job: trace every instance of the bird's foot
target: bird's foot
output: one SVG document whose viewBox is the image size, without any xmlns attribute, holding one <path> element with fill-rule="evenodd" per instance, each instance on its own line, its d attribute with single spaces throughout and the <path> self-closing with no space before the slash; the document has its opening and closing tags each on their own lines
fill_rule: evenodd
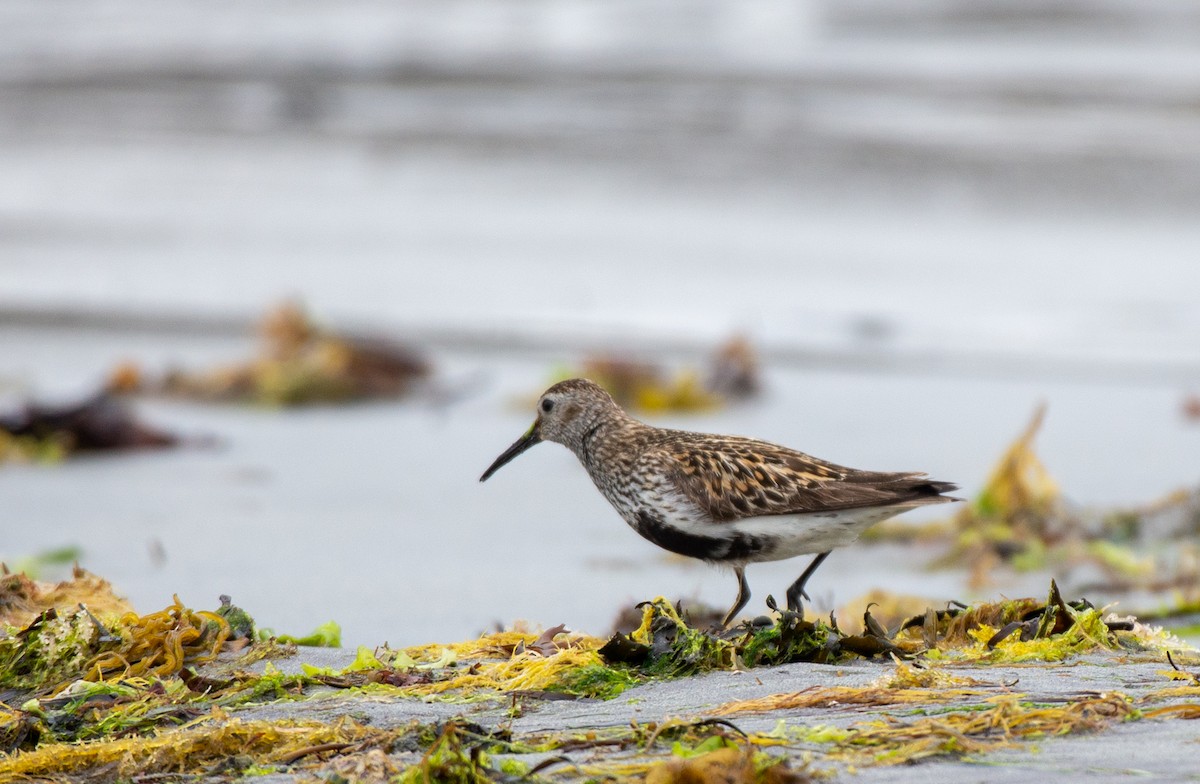
<svg viewBox="0 0 1200 784">
<path fill-rule="evenodd" d="M 779 608 L 773 595 L 768 595 L 766 599 L 766 603 L 769 609 L 780 614 L 782 622 L 786 620 L 803 620 L 803 612 L 802 607 L 795 607 L 790 597 L 789 597 L 787 610 Z"/>
</svg>

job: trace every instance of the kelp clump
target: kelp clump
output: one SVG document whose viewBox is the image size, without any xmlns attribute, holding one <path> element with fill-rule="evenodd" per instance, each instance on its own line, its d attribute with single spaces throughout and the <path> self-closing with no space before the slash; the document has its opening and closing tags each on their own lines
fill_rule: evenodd
<svg viewBox="0 0 1200 784">
<path fill-rule="evenodd" d="M 59 690 L 75 679 L 97 681 L 149 676 L 162 677 L 178 675 L 186 665 L 212 660 L 229 637 L 229 625 L 218 613 L 188 610 L 176 597 L 174 604 L 159 612 L 143 616 L 130 612 L 111 623 L 103 621 L 81 603 L 75 610 L 46 609 L 22 629 L 7 631 L 0 639 L 0 686 L 27 691 Z"/>
<path fill-rule="evenodd" d="M 319 680 L 303 676 L 286 676 L 269 668 L 259 676 L 234 668 L 232 656 L 220 667 L 203 669 L 222 653 L 233 654 L 249 643 L 253 633 L 253 619 L 227 601 L 217 612 L 191 610 L 177 598 L 162 611 L 143 615 L 128 611 L 116 614 L 111 607 L 94 612 L 82 603 L 46 607 L 24 626 L 4 625 L 0 630 L 0 755 L 16 750 L 38 750 L 39 757 L 23 756 L 0 766 L 0 781 L 14 769 L 40 769 L 31 759 L 43 759 L 53 772 L 56 754 L 42 754 L 43 747 L 89 739 L 121 736 L 127 746 L 133 737 L 220 713 L 220 709 L 253 702 L 293 697 Z M 295 652 L 273 641 L 260 644 L 237 660 L 247 663 L 280 652 Z M 70 750 L 73 757 L 86 757 L 100 747 Z M 141 754 L 154 744 L 146 744 L 120 754 Z M 97 609 L 103 605 L 103 594 L 97 594 Z M 80 572 L 73 583 L 90 577 Z M 73 596 L 64 590 L 58 597 Z"/>
<path fill-rule="evenodd" d="M 779 618 L 773 623 L 748 622 L 728 630 L 702 630 L 689 625 L 681 609 L 661 598 L 642 604 L 643 618 L 641 626 L 630 634 L 615 633 L 598 652 L 608 663 L 631 665 L 645 676 L 680 676 L 715 670 L 739 669 L 799 662 L 834 662 L 852 654 L 867 657 L 905 651 L 878 631 L 869 628 L 860 635 L 844 634 L 835 619 L 808 621 L 796 613 L 779 610 L 768 602 Z"/>
<path fill-rule="evenodd" d="M 121 394 L 146 393 L 209 401 L 250 403 L 274 406 L 297 406 L 400 397 L 410 392 L 415 384 L 430 374 L 430 364 L 413 349 L 388 340 L 336 333 L 317 326 L 299 305 L 288 302 L 266 315 L 260 329 L 262 348 L 260 356 L 248 362 L 198 373 L 173 369 L 160 379 L 148 379 L 137 366 L 130 364 L 119 367 L 111 374 L 108 389 Z"/>
<path fill-rule="evenodd" d="M 893 637 L 898 644 L 921 642 L 926 657 L 933 659 L 951 659 L 1005 663 L 1029 661 L 1057 661 L 1091 651 L 1124 649 L 1131 650 L 1160 649 L 1167 640 L 1152 638 L 1140 632 L 1133 621 L 1104 616 L 1103 612 L 1084 599 L 1068 603 L 1063 599 L 1055 582 L 1051 581 L 1049 595 L 1045 602 L 1023 599 L 928 611 L 905 622 Z"/>
<path fill-rule="evenodd" d="M 173 604 L 161 611 L 142 616 L 129 612 L 116 623 L 111 646 L 88 662 L 84 678 L 91 680 L 102 680 L 114 677 L 165 676 L 178 674 L 186 664 L 212 661 L 230 636 L 231 627 L 225 617 L 218 612 L 196 611 L 186 608 L 175 595 Z"/>
<path fill-rule="evenodd" d="M 62 405 L 27 404 L 18 410 L 0 414 L 0 461 L 53 462 L 77 453 L 154 449 L 176 446 L 181 441 L 177 436 L 141 422 L 126 405 L 103 392 L 79 402 Z"/>
<path fill-rule="evenodd" d="M 58 438 L 41 438 L 30 435 L 17 435 L 0 425 L 0 464 L 7 462 L 26 463 L 52 463 L 63 459 L 68 451 L 66 442 Z"/>
<path fill-rule="evenodd" d="M 609 665 L 630 667 L 641 676 L 679 676 L 714 670 L 742 669 L 799 662 L 835 663 L 850 656 L 946 659 L 996 662 L 1053 661 L 1096 650 L 1158 650 L 1171 640 L 1147 635 L 1132 621 L 1108 617 L 1084 599 L 1066 603 L 1052 580 L 1047 600 L 1022 599 L 929 611 L 908 619 L 890 632 L 871 616 L 869 608 L 863 615 L 862 631 L 856 635 L 843 630 L 832 615 L 828 621 L 810 620 L 772 606 L 778 619 L 773 623 L 748 622 L 728 630 L 700 630 L 689 625 L 680 609 L 661 598 L 643 604 L 643 624 L 629 635 L 618 632 L 597 652 Z"/>
</svg>

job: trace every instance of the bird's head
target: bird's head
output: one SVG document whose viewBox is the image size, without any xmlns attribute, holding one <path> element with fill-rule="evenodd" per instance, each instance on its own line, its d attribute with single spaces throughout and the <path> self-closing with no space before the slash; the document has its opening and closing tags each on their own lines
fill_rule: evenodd
<svg viewBox="0 0 1200 784">
<path fill-rule="evenodd" d="M 537 403 L 537 417 L 529 430 L 498 457 L 481 477 L 479 481 L 485 481 L 500 468 L 542 440 L 563 444 L 579 455 L 585 434 L 604 417 L 621 412 L 614 400 L 603 388 L 591 380 L 577 378 L 560 382 L 552 386 L 541 395 Z"/>
</svg>

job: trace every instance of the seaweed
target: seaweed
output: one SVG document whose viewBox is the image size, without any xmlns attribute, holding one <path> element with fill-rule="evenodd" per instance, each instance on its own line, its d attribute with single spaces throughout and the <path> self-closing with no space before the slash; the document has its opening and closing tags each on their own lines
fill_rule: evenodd
<svg viewBox="0 0 1200 784">
<path fill-rule="evenodd" d="M 862 634 L 843 633 L 835 618 L 811 621 L 776 607 L 769 597 L 768 604 L 777 616 L 774 623 L 746 623 L 732 629 L 706 631 L 689 626 L 682 610 L 661 598 L 642 604 L 643 624 L 629 635 L 617 632 L 596 653 L 612 667 L 626 667 L 644 677 L 678 677 L 713 670 L 741 669 L 798 662 L 835 663 L 854 655 L 865 658 L 888 656 L 899 659 L 921 656 L 930 660 L 986 660 L 992 662 L 1055 661 L 1090 651 L 1166 647 L 1170 640 L 1156 640 L 1144 630 L 1136 631 L 1130 622 L 1106 616 L 1085 599 L 1067 603 L 1052 579 L 1046 601 L 1022 599 L 933 610 L 912 617 L 890 632 L 864 610 Z"/>
<path fill-rule="evenodd" d="M 76 566 L 70 579 L 52 583 L 37 580 L 22 572 L 11 573 L 0 563 L 0 626 L 26 627 L 39 615 L 50 609 L 75 608 L 83 604 L 99 617 L 106 618 L 122 615 L 131 611 L 131 606 L 121 597 L 116 594 L 109 582 Z"/>
<path fill-rule="evenodd" d="M 237 402 L 282 407 L 392 398 L 406 395 L 431 372 L 430 364 L 412 348 L 384 339 L 339 333 L 318 327 L 299 304 L 286 303 L 268 313 L 260 325 L 261 355 L 244 363 L 197 373 L 173 369 L 157 380 L 149 378 L 134 364 L 121 365 L 111 373 L 107 388 L 113 394 L 154 394 L 216 402 Z"/>
<path fill-rule="evenodd" d="M 908 722 L 876 720 L 855 725 L 845 737 L 836 742 L 837 750 L 842 753 L 867 752 L 872 762 L 881 765 L 905 764 L 935 756 L 976 754 L 1013 745 L 1015 740 L 1097 731 L 1115 722 L 1137 717 L 1137 711 L 1126 696 L 1114 693 L 1079 698 L 1063 705 L 1039 705 L 1024 701 L 1014 694 L 990 698 L 985 709 L 945 713 Z"/>
<path fill-rule="evenodd" d="M 343 719 L 333 723 L 244 721 L 217 715 L 205 717 L 172 731 L 150 736 L 133 735 L 83 743 L 48 743 L 0 761 L 0 778 L 10 780 L 19 777 L 46 777 L 86 770 L 109 768 L 120 780 L 163 773 L 209 775 L 248 768 L 251 764 L 268 765 L 296 761 L 298 752 L 312 753 L 319 748 L 345 747 L 372 738 L 380 738 L 384 733 L 366 728 L 350 719 Z"/>
<path fill-rule="evenodd" d="M 465 745 L 464 740 L 467 736 L 456 722 L 449 722 L 442 729 L 437 738 L 418 762 L 404 770 L 396 780 L 400 784 L 427 784 L 431 782 L 450 784 L 491 784 L 492 779 L 488 756 L 480 744 Z"/>
<path fill-rule="evenodd" d="M 725 745 L 706 743 L 697 750 L 688 752 L 678 748 L 672 759 L 654 764 L 646 771 L 645 784 L 757 784 L 799 784 L 816 780 L 807 770 L 793 770 L 786 759 L 733 744 Z"/>
<path fill-rule="evenodd" d="M 602 386 L 623 408 L 648 413 L 681 412 L 698 412 L 710 410 L 720 405 L 722 398 L 706 389 L 695 371 L 685 370 L 673 375 L 659 366 L 616 355 L 595 355 L 585 359 L 580 368 L 569 369 L 555 374 L 555 380 L 577 377 L 587 377 Z"/>
<path fill-rule="evenodd" d="M 887 521 L 868 532 L 866 540 L 916 541 L 940 543 L 942 551 L 929 565 L 933 568 L 956 568 L 969 563 L 969 587 L 978 590 L 988 584 L 995 569 L 1002 566 L 1021 572 L 1057 567 L 1073 569 L 1084 563 L 1095 566 L 1104 579 L 1073 587 L 1082 592 L 1104 591 L 1109 594 L 1142 590 L 1161 593 L 1170 591 L 1173 604 L 1183 607 L 1200 602 L 1200 550 L 1194 542 L 1200 527 L 1200 491 L 1174 491 L 1159 501 L 1134 508 L 1084 510 L 1069 503 L 1033 446 L 1045 418 L 1045 406 L 1039 406 L 1022 432 L 1007 448 L 978 494 L 951 519 L 914 525 L 898 520 Z"/>
<path fill-rule="evenodd" d="M 722 704 L 712 711 L 713 715 L 725 716 L 749 713 L 761 713 L 809 708 L 825 708 L 847 706 L 867 706 L 874 707 L 949 701 L 953 699 L 984 696 L 987 692 L 977 689 L 890 688 L 884 684 L 865 687 L 814 687 L 796 692 L 769 695 L 765 697 Z"/>
<path fill-rule="evenodd" d="M 7 460 L 54 462 L 76 453 L 130 450 L 158 449 L 176 446 L 181 441 L 177 436 L 146 424 L 137 419 L 127 405 L 103 392 L 78 402 L 64 405 L 49 405 L 29 403 L 19 410 L 0 415 L 0 462 Z"/>
<path fill-rule="evenodd" d="M 1048 549 L 1080 535 L 1081 522 L 1065 505 L 1057 485 L 1033 448 L 1033 442 L 1044 421 L 1045 405 L 1038 407 L 1023 431 L 1010 445 L 997 463 L 981 491 L 954 519 L 954 537 L 949 550 L 934 562 L 935 567 L 971 563 L 971 585 L 976 588 L 986 584 L 990 570 L 1004 561 L 1024 570 L 1038 568 L 1046 562 Z"/>
<path fill-rule="evenodd" d="M 72 613 L 62 614 L 52 608 L 41 612 L 23 628 L 8 636 L 0 638 L 0 687 L 29 692 L 47 688 L 81 676 L 100 645 L 101 631 L 87 612 L 81 609 Z"/>
<path fill-rule="evenodd" d="M 546 691 L 557 692 L 578 697 L 594 698 L 606 700 L 614 698 L 644 680 L 628 670 L 606 666 L 602 664 L 589 664 L 564 673 L 557 682 L 548 686 Z"/>
<path fill-rule="evenodd" d="M 272 629 L 259 629 L 256 636 L 260 642 L 273 641 L 278 643 L 309 647 L 320 647 L 341 648 L 341 628 L 339 624 L 331 620 L 319 626 L 307 635 L 299 636 L 277 633 Z"/>
<path fill-rule="evenodd" d="M 761 392 L 761 384 L 758 358 L 750 342 L 742 336 L 734 336 L 716 348 L 703 370 L 687 368 L 676 371 L 623 354 L 595 354 L 584 359 L 579 367 L 566 369 L 553 375 L 555 381 L 578 377 L 589 378 L 605 388 L 623 408 L 651 414 L 672 413 L 694 413 L 712 410 L 730 401 L 750 399 Z"/>
<path fill-rule="evenodd" d="M 248 649 L 213 660 L 218 651 L 232 651 L 235 632 L 250 634 L 254 621 L 224 597 L 218 612 L 194 611 L 176 600 L 161 612 L 95 614 L 77 606 L 51 606 L 0 640 L 0 675 L 11 680 L 0 688 L 0 780 L 91 774 L 130 779 L 169 774 L 222 780 L 273 771 L 337 780 L 498 781 L 545 776 L 551 766 L 556 779 L 646 777 L 650 780 L 803 781 L 816 773 L 786 764 L 792 749 L 820 747 L 827 758 L 854 764 L 888 765 L 940 755 L 974 754 L 1046 735 L 1097 730 L 1126 718 L 1195 718 L 1194 706 L 1161 706 L 1154 693 L 1136 706 L 1122 694 L 1082 695 L 1064 704 L 1035 703 L 1004 685 L 965 677 L 938 663 L 1050 661 L 1092 650 L 1162 649 L 1163 642 L 1133 624 L 1108 619 L 1084 600 L 1066 601 L 1052 582 L 1046 601 L 1020 600 L 928 611 L 890 632 L 865 608 L 862 634 L 845 634 L 834 619 L 809 621 L 773 606 L 774 617 L 726 630 L 697 628 L 681 608 L 661 598 L 640 604 L 640 627 L 607 641 L 552 626 L 540 632 L 501 631 L 463 642 L 401 649 L 361 647 L 346 667 L 285 672 L 269 663 L 258 675 L 242 669 L 248 661 L 286 649 L 277 640 L 249 643 Z M 645 681 L 803 661 L 836 663 L 853 656 L 893 659 L 894 665 L 867 686 L 829 685 L 718 705 L 701 720 L 683 718 L 575 731 L 559 730 L 513 739 L 510 720 L 550 699 L 610 699 Z M 312 699 L 332 689 L 356 691 L 371 698 L 491 703 L 470 707 L 501 718 L 499 729 L 487 730 L 460 720 L 377 729 L 347 718 L 332 723 L 240 720 L 232 714 L 254 704 Z M 780 725 L 774 732 L 746 734 L 722 717 L 784 711 L 821 711 L 837 715 L 890 710 L 890 717 L 841 727 Z M 1195 675 L 1176 666 L 1162 698 L 1196 695 Z M 519 758 L 533 752 L 543 756 L 536 765 Z"/>
<path fill-rule="evenodd" d="M 196 677 L 185 668 L 212 660 L 228 638 L 229 625 L 220 614 L 186 609 L 176 596 L 174 604 L 159 612 L 141 616 L 129 611 L 109 621 L 102 620 L 81 603 L 75 609 L 51 607 L 42 611 L 22 628 L 0 637 L 0 687 L 22 697 L 45 718 L 56 711 L 64 726 L 78 724 L 80 706 L 110 708 L 119 702 L 129 714 L 136 712 L 129 704 L 142 695 L 150 695 L 153 703 L 169 702 L 188 689 L 184 677 Z M 135 691 L 126 693 L 112 684 L 139 684 Z M 103 711 L 91 710 L 89 721 L 101 722 Z M 96 690 L 86 685 L 87 681 L 104 685 Z M 92 699 L 102 694 L 104 707 Z M 92 577 L 79 572 L 76 581 Z"/>
<path fill-rule="evenodd" d="M 778 615 L 775 623 L 748 622 L 728 630 L 705 631 L 689 625 L 682 610 L 660 597 L 650 602 L 642 603 L 643 619 L 641 626 L 629 635 L 617 632 L 598 652 L 608 663 L 633 666 L 643 675 L 676 677 L 721 669 L 739 669 L 799 662 L 833 663 L 853 654 L 867 658 L 885 654 L 906 655 L 907 651 L 882 634 L 870 629 L 859 635 L 848 635 L 841 632 L 833 618 L 828 622 L 806 620 L 796 613 L 779 610 L 768 596 L 768 606 Z"/>
<path fill-rule="evenodd" d="M 216 611 L 217 615 L 221 616 L 229 626 L 229 632 L 228 639 L 233 640 L 252 640 L 256 638 L 255 622 L 253 618 L 247 611 L 233 604 L 230 596 L 223 594 L 218 597 L 220 605 Z"/>
<path fill-rule="evenodd" d="M 926 649 L 923 655 L 932 659 L 986 659 L 993 662 L 1056 661 L 1089 651 L 1139 646 L 1141 639 L 1126 622 L 1113 618 L 1105 619 L 1104 614 L 1084 598 L 1069 603 L 1064 601 L 1056 583 L 1052 579 L 1047 600 L 1040 604 L 1031 599 L 1012 600 L 937 611 L 930 609 L 922 616 L 914 616 L 901 625 L 896 636 L 898 642 L 922 640 Z"/>
<path fill-rule="evenodd" d="M 125 678 L 150 675 L 161 677 L 180 673 L 185 664 L 212 660 L 229 637 L 230 627 L 225 618 L 216 612 L 189 610 L 175 595 L 173 604 L 162 611 L 144 616 L 128 613 L 121 618 L 116 630 L 119 634 L 120 643 L 107 648 L 88 661 L 84 676 L 91 681 L 115 677 Z"/>
</svg>

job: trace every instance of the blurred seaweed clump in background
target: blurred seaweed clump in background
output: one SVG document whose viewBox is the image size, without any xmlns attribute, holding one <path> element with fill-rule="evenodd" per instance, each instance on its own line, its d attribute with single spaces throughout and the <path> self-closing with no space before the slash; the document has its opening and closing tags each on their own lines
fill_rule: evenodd
<svg viewBox="0 0 1200 784">
<path fill-rule="evenodd" d="M 325 404 L 403 397 L 432 372 L 429 363 L 414 348 L 381 338 L 337 333 L 317 326 L 301 306 L 287 302 L 268 313 L 260 325 L 261 353 L 252 360 L 206 371 L 170 370 L 158 378 L 148 378 L 141 368 L 131 363 L 116 368 L 109 377 L 108 390 L 121 394 L 151 394 L 205 401 L 231 402 L 277 406 Z"/>
<path fill-rule="evenodd" d="M 990 584 L 994 570 L 1004 567 L 1017 571 L 1053 570 L 1061 579 L 1072 579 L 1072 590 L 1118 596 L 1140 592 L 1166 599 L 1166 610 L 1138 613 L 1142 618 L 1200 613 L 1200 549 L 1195 542 L 1200 531 L 1200 489 L 1180 489 L 1155 502 L 1131 508 L 1086 509 L 1070 503 L 1034 450 L 1034 440 L 1044 421 L 1045 409 L 1039 406 L 1028 425 L 1002 455 L 980 493 L 950 520 L 913 526 L 903 521 L 890 521 L 870 531 L 867 540 L 919 540 L 940 546 L 943 552 L 930 564 L 935 568 L 969 568 L 969 586 L 976 591 Z"/>
<path fill-rule="evenodd" d="M 177 445 L 180 441 L 175 435 L 143 423 L 136 418 L 128 406 L 102 392 L 81 402 L 62 405 L 28 404 L 15 411 L 0 414 L 0 461 L 53 462 L 76 453 L 166 448 Z"/>
<path fill-rule="evenodd" d="M 703 412 L 714 409 L 728 402 L 753 398 L 760 393 L 762 385 L 757 355 L 750 343 L 742 336 L 735 336 L 718 347 L 703 370 L 684 368 L 673 372 L 658 364 L 641 361 L 630 356 L 612 353 L 594 355 L 584 359 L 581 365 L 556 373 L 554 380 L 581 377 L 589 378 L 604 387 L 624 409 L 650 414 Z"/>
</svg>

